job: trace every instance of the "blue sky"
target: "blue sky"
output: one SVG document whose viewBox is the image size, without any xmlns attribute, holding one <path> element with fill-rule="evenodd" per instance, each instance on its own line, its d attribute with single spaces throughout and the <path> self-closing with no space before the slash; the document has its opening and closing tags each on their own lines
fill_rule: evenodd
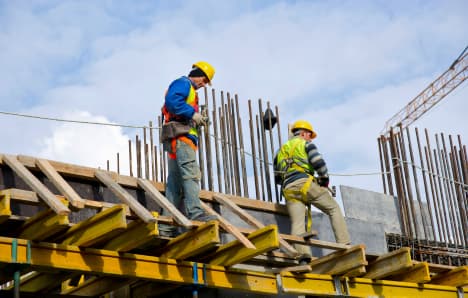
<svg viewBox="0 0 468 298">
<path fill-rule="evenodd" d="M 328 162 L 330 171 L 336 173 L 376 172 L 379 168 L 376 139 L 385 122 L 449 67 L 452 62 L 468 44 L 468 1 L 0 1 L 0 111 L 144 126 L 158 115 L 165 89 L 173 79 L 186 74 L 194 61 L 207 60 L 217 69 L 213 88 L 239 94 L 240 101 L 261 98 L 279 106 L 283 123 L 302 118 L 310 120 L 318 132 L 317 144 Z M 2 143 L 0 152 L 31 155 L 91 166 L 102 166 L 118 152 L 127 152 L 127 140 L 134 137 L 135 131 L 107 127 L 81 126 L 0 115 L 0 137 Z M 434 132 L 460 134 L 466 143 L 468 128 L 466 117 L 468 89 L 466 82 L 414 125 Z M 381 191 L 380 176 L 370 177 L 333 177 L 332 184 L 342 184 Z M 240 113 L 248 113 L 244 104 Z"/>
</svg>

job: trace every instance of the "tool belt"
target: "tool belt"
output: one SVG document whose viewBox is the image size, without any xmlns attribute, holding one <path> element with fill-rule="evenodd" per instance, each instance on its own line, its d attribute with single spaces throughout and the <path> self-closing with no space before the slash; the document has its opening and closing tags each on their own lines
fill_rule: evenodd
<svg viewBox="0 0 468 298">
<path fill-rule="evenodd" d="M 160 142 L 163 143 L 170 142 L 171 140 L 180 136 L 188 134 L 192 126 L 188 123 L 184 122 L 173 121 L 169 121 L 171 122 L 164 123 L 162 126 L 160 138 Z"/>
</svg>

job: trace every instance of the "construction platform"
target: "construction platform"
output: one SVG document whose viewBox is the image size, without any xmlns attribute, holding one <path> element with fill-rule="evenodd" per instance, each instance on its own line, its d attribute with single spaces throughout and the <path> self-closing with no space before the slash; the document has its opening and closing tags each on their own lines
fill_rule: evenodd
<svg viewBox="0 0 468 298">
<path fill-rule="evenodd" d="M 86 167 L 24 156 L 0 155 L 0 297 L 98 297 L 104 295 L 115 297 L 181 297 L 185 295 L 208 297 L 254 297 L 291 297 L 300 295 L 322 297 L 466 297 L 468 292 L 468 266 L 445 266 L 411 260 L 410 248 L 404 247 L 386 254 L 376 255 L 367 254 L 365 244 L 349 246 L 319 240 L 280 233 L 277 225 L 267 225 L 247 211 L 254 210 L 273 214 L 286 212 L 284 206 L 255 200 L 205 191 L 200 193 L 204 209 L 219 219 L 208 222 L 190 221 L 164 198 L 164 185 L 156 182 Z M 327 249 L 331 252 L 304 265 L 297 262 L 294 242 Z M 182 234 L 174 238 L 159 236 L 158 223 L 177 225 Z M 221 208 L 228 209 L 250 227 L 238 227 L 220 213 Z M 159 216 L 159 210 L 163 207 L 171 213 L 170 217 Z"/>
</svg>

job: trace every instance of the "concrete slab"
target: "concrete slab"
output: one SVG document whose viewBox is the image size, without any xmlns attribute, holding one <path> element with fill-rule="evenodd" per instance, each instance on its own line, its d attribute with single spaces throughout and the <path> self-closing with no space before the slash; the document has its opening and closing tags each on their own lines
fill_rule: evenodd
<svg viewBox="0 0 468 298">
<path fill-rule="evenodd" d="M 395 198 L 391 196 L 371 191 L 340 185 L 340 190 L 346 217 L 368 222 L 371 224 L 378 223 L 383 224 L 385 232 L 390 233 L 401 233 L 401 227 L 399 219 L 399 209 Z"/>
</svg>

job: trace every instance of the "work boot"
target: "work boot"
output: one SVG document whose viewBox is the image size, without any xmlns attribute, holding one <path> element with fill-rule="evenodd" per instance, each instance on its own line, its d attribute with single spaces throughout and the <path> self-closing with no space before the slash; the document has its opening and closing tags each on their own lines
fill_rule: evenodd
<svg viewBox="0 0 468 298">
<path fill-rule="evenodd" d="M 168 225 L 164 224 L 160 224 L 158 227 L 158 231 L 160 236 L 172 238 L 176 237 L 178 235 L 177 230 L 175 227 Z"/>
<path fill-rule="evenodd" d="M 205 213 L 203 214 L 202 214 L 192 219 L 193 220 L 199 221 L 206 222 L 213 220 L 217 220 L 217 217 L 214 215 L 212 215 Z"/>
<path fill-rule="evenodd" d="M 303 254 L 298 257 L 299 266 L 300 265 L 306 265 L 310 264 L 311 260 L 311 258 L 312 258 L 310 254 Z"/>
</svg>

